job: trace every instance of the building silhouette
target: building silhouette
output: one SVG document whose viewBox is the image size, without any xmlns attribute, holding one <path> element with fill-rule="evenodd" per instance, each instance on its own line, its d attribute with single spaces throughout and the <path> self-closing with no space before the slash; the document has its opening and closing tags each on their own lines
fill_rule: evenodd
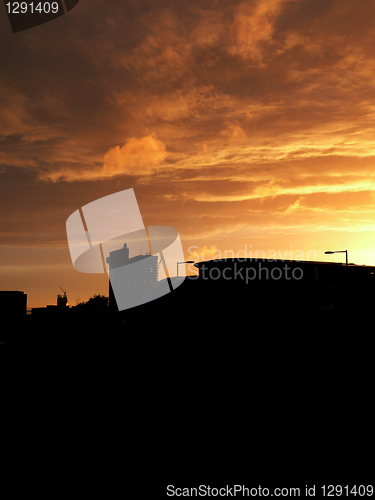
<svg viewBox="0 0 375 500">
<path fill-rule="evenodd" d="M 22 291 L 0 291 L 0 315 L 10 317 L 13 319 L 21 319 L 25 317 L 27 313 L 27 295 Z"/>
<path fill-rule="evenodd" d="M 158 257 L 148 254 L 135 256 L 131 258 L 129 256 L 129 249 L 126 242 L 121 249 L 115 250 L 109 253 L 106 261 L 109 266 L 109 307 L 110 311 L 120 310 L 138 305 L 140 299 L 146 290 L 158 282 Z"/>
<path fill-rule="evenodd" d="M 198 329 L 220 330 L 224 327 L 228 330 L 239 328 L 240 321 L 247 318 L 253 331 L 255 322 L 262 324 L 262 328 L 274 328 L 277 332 L 283 327 L 289 327 L 295 330 L 311 329 L 317 326 L 329 326 L 335 324 L 345 327 L 350 324 L 363 324 L 365 318 L 373 320 L 373 304 L 375 300 L 375 266 L 344 265 L 339 263 L 304 261 L 229 258 L 195 263 L 199 274 L 187 277 L 184 282 L 173 292 L 136 308 L 132 314 L 143 318 L 166 315 L 171 323 L 178 324 L 181 318 L 192 317 Z"/>
<path fill-rule="evenodd" d="M 57 296 L 57 307 L 67 307 L 68 303 L 68 297 L 67 299 L 66 291 L 63 291 L 63 295 L 59 294 Z"/>
<path fill-rule="evenodd" d="M 347 318 L 355 319 L 366 315 L 372 317 L 373 304 L 375 299 L 375 267 L 312 261 L 275 260 L 259 259 L 238 259 L 234 258 L 201 262 L 195 264 L 200 274 L 194 278 L 195 293 L 209 307 L 222 307 L 221 311 L 230 310 L 246 311 L 253 316 L 258 316 L 268 321 L 273 314 L 281 319 L 286 317 L 299 320 L 302 325 L 312 318 L 342 319 Z"/>
<path fill-rule="evenodd" d="M 45 317 L 51 318 L 51 315 L 55 315 L 60 314 L 58 315 L 66 314 L 69 308 L 68 305 L 68 299 L 65 291 L 63 289 L 63 295 L 59 294 L 57 296 L 57 304 L 47 305 L 44 307 L 37 307 L 31 309 L 31 313 L 35 319 L 36 315 L 40 318 Z"/>
</svg>

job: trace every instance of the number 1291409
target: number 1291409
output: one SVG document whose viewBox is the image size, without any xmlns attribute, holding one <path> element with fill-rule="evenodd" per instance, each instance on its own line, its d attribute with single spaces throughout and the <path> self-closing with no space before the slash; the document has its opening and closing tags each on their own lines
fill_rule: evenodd
<svg viewBox="0 0 375 500">
<path fill-rule="evenodd" d="M 322 486 L 322 493 L 324 497 L 327 496 L 356 496 L 363 497 L 368 496 L 373 496 L 374 490 L 373 485 L 367 485 L 351 486 L 347 485 L 345 486 L 337 485 L 335 486 L 331 485 L 326 486 Z"/>
<path fill-rule="evenodd" d="M 55 14 L 58 13 L 59 7 L 58 2 L 8 2 L 6 5 L 9 14 L 44 13 L 46 14 L 51 13 Z"/>
</svg>

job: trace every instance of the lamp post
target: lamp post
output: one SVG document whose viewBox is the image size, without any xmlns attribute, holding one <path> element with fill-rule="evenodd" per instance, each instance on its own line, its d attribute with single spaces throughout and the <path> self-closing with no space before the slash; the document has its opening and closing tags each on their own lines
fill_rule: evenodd
<svg viewBox="0 0 375 500">
<path fill-rule="evenodd" d="M 190 264 L 195 262 L 193 261 L 187 261 L 185 262 L 177 262 L 177 278 L 178 276 L 178 268 L 179 264 Z"/>
<path fill-rule="evenodd" d="M 346 253 L 346 266 L 348 266 L 348 251 L 346 250 L 342 250 L 344 251 L 326 251 L 325 254 L 343 253 Z"/>
</svg>

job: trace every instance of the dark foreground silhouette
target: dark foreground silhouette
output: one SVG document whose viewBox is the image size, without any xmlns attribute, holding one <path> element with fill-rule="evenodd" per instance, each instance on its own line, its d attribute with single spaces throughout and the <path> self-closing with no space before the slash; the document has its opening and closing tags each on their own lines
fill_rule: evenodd
<svg viewBox="0 0 375 500">
<path fill-rule="evenodd" d="M 270 336 L 279 337 L 294 335 L 301 339 L 306 336 L 363 335 L 370 332 L 372 325 L 372 313 L 375 290 L 374 268 L 366 266 L 343 266 L 338 264 L 286 261 L 267 261 L 251 259 L 229 259 L 198 263 L 199 275 L 187 277 L 180 286 L 158 299 L 124 311 L 118 312 L 112 293 L 108 299 L 98 296 L 83 307 L 49 307 L 34 311 L 32 315 L 7 314 L 3 311 L 0 350 L 8 352 L 99 350 L 114 350 L 133 347 L 143 341 L 147 344 L 182 341 L 203 343 L 228 337 L 245 339 L 252 341 Z M 180 278 L 172 278 L 170 283 L 173 287 Z"/>
</svg>

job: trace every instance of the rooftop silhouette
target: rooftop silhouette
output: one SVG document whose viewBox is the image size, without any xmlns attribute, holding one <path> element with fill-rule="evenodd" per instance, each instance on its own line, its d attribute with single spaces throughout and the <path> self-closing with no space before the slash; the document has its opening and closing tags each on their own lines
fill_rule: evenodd
<svg viewBox="0 0 375 500">
<path fill-rule="evenodd" d="M 172 329 L 180 324 L 182 318 L 190 318 L 196 333 L 214 330 L 221 331 L 225 325 L 233 329 L 242 317 L 246 317 L 280 333 L 285 326 L 293 331 L 310 329 L 320 332 L 322 328 L 358 326 L 372 319 L 372 308 L 375 295 L 375 267 L 324 262 L 256 259 L 228 259 L 204 261 L 194 264 L 199 274 L 187 277 L 173 293 L 168 293 L 169 287 L 175 285 L 180 278 L 157 280 L 157 261 L 151 266 L 155 256 L 141 255 L 131 258 L 126 246 L 111 253 L 107 260 L 111 269 L 124 269 L 122 258 L 137 263 L 146 263 L 139 275 L 122 270 L 122 278 L 126 283 L 127 294 L 123 298 L 132 302 L 131 291 L 157 282 L 160 287 L 165 287 L 166 293 L 158 298 L 119 312 L 114 305 L 114 296 L 109 281 L 109 298 L 98 296 L 84 305 L 70 307 L 66 306 L 64 295 L 60 297 L 60 306 L 56 305 L 33 309 L 31 315 L 26 315 L 27 297 L 23 291 L 0 291 L 0 304 L 2 317 L 15 319 L 10 329 L 2 329 L 2 341 L 11 346 L 26 346 L 30 349 L 45 350 L 57 348 L 56 339 L 76 343 L 90 341 L 100 334 L 102 340 L 126 338 L 126 335 L 134 335 L 138 329 L 155 332 L 156 318 L 163 318 Z"/>
<path fill-rule="evenodd" d="M 109 267 L 109 304 L 110 310 L 114 311 L 126 309 L 137 306 L 142 302 L 146 292 L 158 283 L 158 257 L 148 254 L 129 257 L 129 249 L 126 243 L 121 248 L 110 252 L 106 260 Z"/>
</svg>

